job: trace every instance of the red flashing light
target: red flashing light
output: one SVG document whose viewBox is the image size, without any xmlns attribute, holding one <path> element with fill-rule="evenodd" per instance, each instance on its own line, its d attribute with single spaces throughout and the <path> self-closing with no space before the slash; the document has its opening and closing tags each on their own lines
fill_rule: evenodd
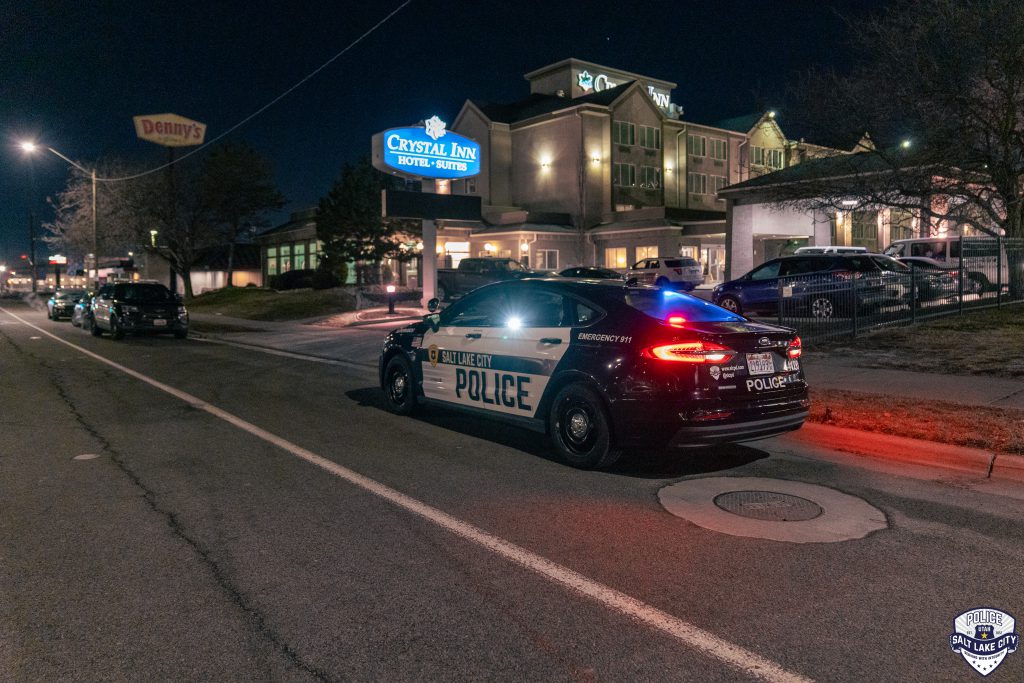
<svg viewBox="0 0 1024 683">
<path fill-rule="evenodd" d="M 653 346 L 645 350 L 645 354 L 649 357 L 672 362 L 703 363 L 715 364 L 724 362 L 732 358 L 736 352 L 728 348 L 712 342 L 702 341 L 687 341 Z"/>
<path fill-rule="evenodd" d="M 684 327 L 686 322 L 687 322 L 686 318 L 680 315 L 671 315 L 665 320 L 668 325 L 681 328 Z"/>
<path fill-rule="evenodd" d="M 787 348 L 787 357 L 790 359 L 798 359 L 802 354 L 802 343 L 800 337 L 796 336 L 790 343 Z"/>
<path fill-rule="evenodd" d="M 28 258 L 26 254 L 21 254 L 20 257 L 21 260 L 27 260 L 27 258 Z"/>
</svg>

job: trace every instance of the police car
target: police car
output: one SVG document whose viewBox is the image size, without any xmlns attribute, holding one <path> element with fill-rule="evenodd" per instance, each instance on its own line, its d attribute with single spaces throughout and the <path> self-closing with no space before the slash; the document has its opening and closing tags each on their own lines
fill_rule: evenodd
<svg viewBox="0 0 1024 683">
<path fill-rule="evenodd" d="M 792 330 L 750 320 L 687 294 L 608 280 L 571 280 L 544 277 L 483 285 L 440 313 L 434 299 L 423 321 L 388 334 L 379 361 L 380 381 L 389 411 L 408 415 L 421 404 L 435 403 L 493 417 L 547 434 L 564 462 L 581 468 L 608 467 L 623 450 L 666 446 L 701 446 L 766 438 L 801 427 L 809 412 L 807 385 L 800 365 L 801 341 Z"/>
</svg>

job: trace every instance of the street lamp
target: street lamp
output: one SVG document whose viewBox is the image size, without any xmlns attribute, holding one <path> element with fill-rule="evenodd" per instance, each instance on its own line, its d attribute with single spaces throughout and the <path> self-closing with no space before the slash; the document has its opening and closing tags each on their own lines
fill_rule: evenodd
<svg viewBox="0 0 1024 683">
<path fill-rule="evenodd" d="M 91 181 L 92 206 L 93 260 L 94 280 L 98 283 L 98 263 L 97 230 L 96 187 L 97 178 L 95 169 L 90 170 L 85 168 L 68 157 L 51 147 L 45 146 L 46 151 L 47 150 L 82 172 L 90 175 Z M 21 148 L 27 153 L 32 154 L 41 147 L 30 141 L 21 142 Z"/>
</svg>

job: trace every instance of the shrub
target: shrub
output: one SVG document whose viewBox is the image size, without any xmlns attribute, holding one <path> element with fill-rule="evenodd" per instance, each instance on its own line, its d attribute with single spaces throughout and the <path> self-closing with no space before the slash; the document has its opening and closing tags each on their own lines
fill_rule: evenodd
<svg viewBox="0 0 1024 683">
<path fill-rule="evenodd" d="M 340 285 L 340 281 L 336 275 L 328 270 L 324 269 L 318 269 L 313 274 L 311 280 L 311 285 L 313 289 L 318 290 L 330 289 Z"/>
<path fill-rule="evenodd" d="M 314 270 L 305 269 L 301 270 L 293 270 L 277 275 L 271 276 L 268 280 L 269 287 L 276 290 L 286 290 L 312 287 L 312 281 L 314 274 Z"/>
</svg>

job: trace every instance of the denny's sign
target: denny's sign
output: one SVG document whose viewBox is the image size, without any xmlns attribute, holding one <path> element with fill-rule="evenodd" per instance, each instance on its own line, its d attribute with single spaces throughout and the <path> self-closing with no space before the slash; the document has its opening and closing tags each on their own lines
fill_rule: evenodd
<svg viewBox="0 0 1024 683">
<path fill-rule="evenodd" d="M 137 135 L 141 139 L 165 146 L 172 147 L 199 145 L 203 143 L 205 137 L 206 125 L 171 113 L 137 116 L 133 117 Z"/>
</svg>

